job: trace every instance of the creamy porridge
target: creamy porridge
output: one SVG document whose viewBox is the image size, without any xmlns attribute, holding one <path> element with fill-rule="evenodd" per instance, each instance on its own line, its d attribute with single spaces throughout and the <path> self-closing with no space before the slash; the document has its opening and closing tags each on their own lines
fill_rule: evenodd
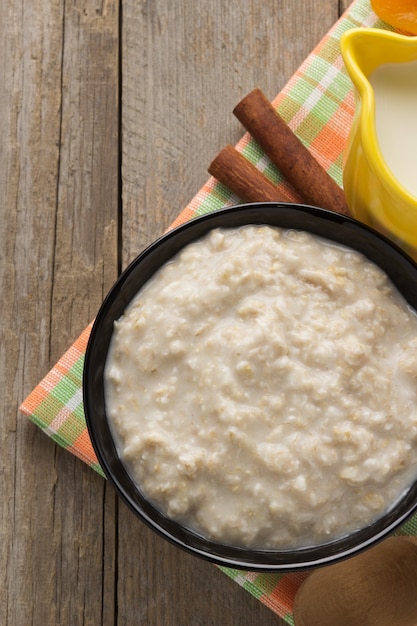
<svg viewBox="0 0 417 626">
<path fill-rule="evenodd" d="M 139 293 L 116 324 L 105 372 L 107 410 L 124 461 L 142 490 L 162 511 L 210 538 L 234 545 L 267 548 L 319 544 L 367 524 L 387 510 L 415 478 L 417 459 L 417 318 L 381 271 L 358 253 L 305 233 L 264 226 L 249 226 L 233 230 L 216 230 L 185 249 L 154 276 Z"/>
</svg>

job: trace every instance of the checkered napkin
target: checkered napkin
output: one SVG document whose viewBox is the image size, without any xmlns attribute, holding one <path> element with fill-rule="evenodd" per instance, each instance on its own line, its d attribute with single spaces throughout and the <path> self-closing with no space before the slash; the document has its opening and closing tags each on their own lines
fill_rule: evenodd
<svg viewBox="0 0 417 626">
<path fill-rule="evenodd" d="M 343 152 L 355 107 L 351 81 L 345 72 L 338 41 L 343 32 L 354 27 L 374 27 L 387 28 L 386 24 L 378 21 L 370 6 L 369 0 L 356 0 L 318 45 L 275 99 L 273 104 L 294 131 L 338 184 L 342 184 Z M 76 455 L 98 472 L 104 476 L 91 445 L 84 417 L 82 395 L 82 379 L 84 356 L 91 328 L 91 324 L 81 335 L 48 374 L 21 405 L 21 411 L 61 446 Z M 293 625 L 292 608 L 295 593 L 307 574 L 260 574 L 229 569 L 221 567 L 224 572 L 288 622 Z M 176 226 L 191 218 L 231 205 L 239 203 L 239 199 L 211 177 L 171 226 Z M 294 198 L 293 192 L 276 169 L 247 133 L 236 147 L 267 176 Z M 400 534 L 417 534 L 417 518 L 413 518 L 400 529 Z"/>
</svg>

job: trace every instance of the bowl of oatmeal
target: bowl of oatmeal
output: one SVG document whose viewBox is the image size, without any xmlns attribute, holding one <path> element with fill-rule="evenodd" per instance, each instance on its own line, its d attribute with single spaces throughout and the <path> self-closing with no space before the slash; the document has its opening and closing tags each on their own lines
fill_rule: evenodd
<svg viewBox="0 0 417 626">
<path fill-rule="evenodd" d="M 417 265 L 389 240 L 351 218 L 306 205 L 268 203 L 239 205 L 197 218 L 160 237 L 136 258 L 115 283 L 97 315 L 87 349 L 84 373 L 84 404 L 89 433 L 101 467 L 124 501 L 142 521 L 180 548 L 221 565 L 263 571 L 291 571 L 321 565 L 355 554 L 394 531 L 417 509 Z"/>
</svg>

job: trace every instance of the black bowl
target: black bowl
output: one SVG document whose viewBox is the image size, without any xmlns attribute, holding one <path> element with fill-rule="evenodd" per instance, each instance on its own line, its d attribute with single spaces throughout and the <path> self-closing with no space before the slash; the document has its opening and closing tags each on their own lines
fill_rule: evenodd
<svg viewBox="0 0 417 626">
<path fill-rule="evenodd" d="M 92 329 L 86 353 L 83 384 L 85 413 L 90 437 L 102 469 L 118 493 L 138 517 L 166 539 L 193 554 L 224 566 L 267 572 L 299 570 L 327 564 L 352 555 L 382 539 L 403 523 L 417 509 L 417 481 L 392 508 L 374 523 L 344 537 L 317 546 L 284 550 L 269 550 L 247 549 L 222 544 L 209 540 L 168 518 L 152 506 L 131 478 L 118 455 L 107 418 L 104 394 L 104 369 L 115 320 L 120 317 L 134 296 L 155 272 L 185 246 L 217 227 L 234 228 L 249 224 L 264 224 L 306 231 L 352 248 L 362 253 L 386 272 L 411 306 L 417 310 L 417 265 L 394 244 L 368 227 L 352 219 L 319 208 L 303 205 L 280 203 L 256 203 L 237 206 L 199 217 L 169 232 L 152 244 L 137 257 L 121 275 L 102 304 Z"/>
</svg>

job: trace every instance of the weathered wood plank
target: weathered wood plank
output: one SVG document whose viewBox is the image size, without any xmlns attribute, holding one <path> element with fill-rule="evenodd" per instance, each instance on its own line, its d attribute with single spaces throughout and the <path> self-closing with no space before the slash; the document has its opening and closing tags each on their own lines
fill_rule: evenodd
<svg viewBox="0 0 417 626">
<path fill-rule="evenodd" d="M 119 197 L 119 157 L 118 153 L 119 111 L 119 3 L 115 0 L 89 0 L 82 2 L 74 0 L 65 3 L 62 69 L 60 143 L 55 234 L 53 286 L 51 305 L 51 359 L 56 360 L 96 313 L 101 302 L 117 275 L 117 249 Z M 56 471 L 59 476 L 55 490 L 54 519 L 60 529 L 61 535 L 56 558 L 57 577 L 55 586 L 57 624 L 96 624 L 99 619 L 108 624 L 114 623 L 115 566 L 114 557 L 116 530 L 114 494 L 101 478 L 67 454 L 57 460 Z"/>
<path fill-rule="evenodd" d="M 0 588 L 0 624 L 114 624 L 114 594 L 115 498 L 102 479 L 57 446 L 17 412 L 18 405 L 93 316 L 117 272 L 118 158 L 118 100 L 119 78 L 118 2 L 42 2 L 20 3 L 9 0 L 0 6 L 0 128 L 1 276 L 2 340 L 0 344 L 0 369 L 7 376 L 3 388 L 0 467 L 3 488 L 0 524 L 0 550 L 2 569 Z"/>
<path fill-rule="evenodd" d="M 294 0 L 258 2 L 254 0 L 245 0 L 237 5 L 216 0 L 209 2 L 187 0 L 181 3 L 155 2 L 138 2 L 127 0 L 123 8 L 123 220 L 123 262 L 127 263 L 168 225 L 207 179 L 207 165 L 225 144 L 236 142 L 242 134 L 242 129 L 231 113 L 234 105 L 255 86 L 259 86 L 270 98 L 274 97 L 339 15 L 338 1 L 332 0 L 310 1 L 301 3 Z"/>
<path fill-rule="evenodd" d="M 237 4 L 219 1 L 185 0 L 180 3 L 162 1 L 146 2 L 127 0 L 123 6 L 123 88 L 122 95 L 123 265 L 127 264 L 145 245 L 161 234 L 207 179 L 207 165 L 224 145 L 236 142 L 244 132 L 232 114 L 233 106 L 257 85 L 271 98 L 277 94 L 294 71 L 339 16 L 338 2 L 333 0 L 298 2 L 294 0 L 276 1 L 243 0 Z M 131 624 L 136 619 L 150 626 L 165 624 L 276 624 L 282 622 L 276 616 L 226 577 L 213 566 L 182 553 L 154 537 L 150 531 L 136 527 L 129 511 L 121 507 L 119 521 L 119 570 L 118 601 L 120 626 Z"/>
<path fill-rule="evenodd" d="M 53 230 L 47 226 L 54 223 L 59 130 L 59 96 L 55 90 L 39 89 L 43 76 L 53 83 L 60 83 L 60 67 L 52 62 L 47 51 L 48 45 L 57 50 L 61 44 L 61 28 L 51 32 L 50 23 L 61 22 L 61 8 L 55 6 L 46 11 L 36 2 L 24 8 L 8 1 L 0 6 L 0 70 L 1 76 L 0 105 L 0 150 L 1 158 L 0 181 L 2 219 L 0 223 L 1 237 L 1 282 L 2 340 L 0 344 L 0 368 L 4 376 L 1 427 L 1 451 L 2 501 L 0 525 L 0 544 L 2 568 L 0 612 L 0 623 L 8 624 L 32 623 L 33 615 L 42 616 L 46 623 L 51 616 L 49 588 L 44 596 L 40 592 L 36 608 L 33 607 L 37 580 L 52 589 L 54 552 L 53 491 L 56 478 L 54 464 L 55 449 L 42 434 L 21 419 L 17 412 L 17 403 L 49 366 L 49 332 L 52 273 Z M 47 163 L 44 155 L 49 152 Z"/>
</svg>

